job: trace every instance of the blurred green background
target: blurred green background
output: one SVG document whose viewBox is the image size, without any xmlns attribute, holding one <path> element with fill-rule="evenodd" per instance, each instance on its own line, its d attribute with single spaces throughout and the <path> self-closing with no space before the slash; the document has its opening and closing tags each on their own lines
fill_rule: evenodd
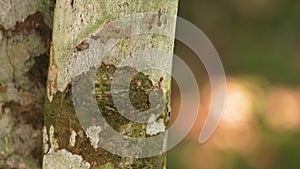
<svg viewBox="0 0 300 169">
<path fill-rule="evenodd" d="M 210 140 L 204 144 L 198 144 L 197 139 L 209 107 L 209 82 L 204 66 L 194 53 L 187 46 L 177 41 L 175 53 L 183 59 L 192 69 L 199 83 L 201 96 L 199 115 L 197 122 L 187 138 L 175 148 L 168 152 L 168 169 L 300 169 L 300 163 L 300 30 L 300 0 L 220 0 L 216 1 L 204 0 L 180 0 L 179 16 L 189 21 L 197 26 L 207 35 L 214 45 L 220 56 L 227 75 L 227 100 L 223 119 L 216 132 Z M 172 120 L 174 121 L 179 110 L 179 92 L 175 82 L 173 82 L 172 100 L 173 114 Z"/>
</svg>

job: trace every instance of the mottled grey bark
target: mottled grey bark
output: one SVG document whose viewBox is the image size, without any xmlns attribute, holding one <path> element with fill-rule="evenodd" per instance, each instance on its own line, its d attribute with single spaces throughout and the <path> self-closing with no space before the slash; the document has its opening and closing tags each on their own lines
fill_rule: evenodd
<svg viewBox="0 0 300 169">
<path fill-rule="evenodd" d="M 51 39 L 52 13 L 53 5 L 51 1 L 45 0 L 1 0 L 0 3 L 0 168 L 7 169 L 11 168 L 36 169 L 41 168 L 42 139 L 43 115 L 43 102 L 45 94 L 45 83 L 48 64 L 48 56 L 46 48 L 47 41 Z"/>
<path fill-rule="evenodd" d="M 91 0 L 87 1 L 71 0 L 57 0 L 54 16 L 53 37 L 50 59 L 47 90 L 47 96 L 45 107 L 45 125 L 43 131 L 43 140 L 44 150 L 43 167 L 47 169 L 60 168 L 87 168 L 110 169 L 118 168 L 123 169 L 131 168 L 136 169 L 161 169 L 166 168 L 166 153 L 160 154 L 152 157 L 142 158 L 122 157 L 103 149 L 99 144 L 100 140 L 111 135 L 107 134 L 108 128 L 97 125 L 96 117 L 89 117 L 94 112 L 88 108 L 80 107 L 85 112 L 88 120 L 84 121 L 78 117 L 76 103 L 73 98 L 75 81 L 84 75 L 93 72 L 97 74 L 92 81 L 96 90 L 90 93 L 95 96 L 99 108 L 107 123 L 117 131 L 127 136 L 137 138 L 147 138 L 161 133 L 165 130 L 168 123 L 168 118 L 171 78 L 159 71 L 148 71 L 140 72 L 139 66 L 120 66 L 121 61 L 134 52 L 151 48 L 158 48 L 167 53 L 173 53 L 174 39 L 163 35 L 155 34 L 143 34 L 134 36 L 134 30 L 145 29 L 150 30 L 161 29 L 171 35 L 175 35 L 175 18 L 162 17 L 162 14 L 177 15 L 178 0 L 155 0 L 151 1 L 141 0 L 109 0 L 105 1 Z M 150 105 L 149 94 L 154 92 L 154 101 L 159 102 L 159 98 L 164 97 L 167 101 L 164 105 L 160 116 L 150 123 L 139 123 L 128 120 L 120 114 L 113 102 L 111 88 L 113 76 L 118 69 L 121 73 L 121 77 L 133 75 L 129 88 L 130 101 L 135 108 L 141 111 L 149 110 Z M 151 16 L 139 15 L 139 24 L 122 22 L 117 25 L 114 21 L 128 15 L 147 12 L 152 12 Z M 162 55 L 157 62 L 171 70 L 172 58 L 166 58 Z M 106 49 L 111 47 L 106 56 L 97 64 L 100 51 L 99 43 Z M 81 96 L 88 96 L 85 88 L 90 84 L 86 82 L 79 91 Z M 145 52 L 145 59 L 140 61 L 140 65 L 151 60 L 152 56 Z M 165 139 L 163 138 L 156 143 L 158 148 L 165 146 Z M 111 138 L 111 145 L 121 147 Z M 122 93 L 118 97 L 123 98 Z M 121 86 L 124 84 L 116 84 Z"/>
</svg>

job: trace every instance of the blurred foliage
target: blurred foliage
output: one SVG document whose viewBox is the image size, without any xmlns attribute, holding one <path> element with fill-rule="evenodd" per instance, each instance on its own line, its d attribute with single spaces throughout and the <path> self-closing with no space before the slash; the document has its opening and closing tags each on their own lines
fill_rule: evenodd
<svg viewBox="0 0 300 169">
<path fill-rule="evenodd" d="M 299 84 L 300 80 L 300 13 L 300 0 L 288 0 L 284 1 L 280 0 L 220 0 L 216 1 L 204 0 L 187 0 L 180 1 L 179 16 L 189 21 L 197 26 L 208 36 L 215 46 L 219 53 L 224 65 L 226 72 L 233 75 L 243 75 L 247 74 L 261 76 L 273 82 Z"/>
<path fill-rule="evenodd" d="M 234 77 L 242 77 L 248 81 L 250 76 L 260 80 L 253 82 L 267 95 L 271 87 L 284 85 L 290 87 L 299 86 L 300 80 L 300 0 L 220 0 L 216 1 L 206 0 L 181 0 L 179 8 L 179 16 L 189 21 L 199 27 L 210 39 L 219 53 L 227 75 Z M 217 149 L 213 143 L 207 143 L 203 145 L 199 145 L 195 139 L 188 138 L 172 150 L 168 152 L 168 169 L 212 169 L 216 168 L 225 169 L 300 169 L 300 128 L 290 130 L 273 128 L 267 120 L 272 114 L 266 114 L 263 109 L 255 109 L 252 115 L 257 127 L 255 130 L 257 143 L 255 149 L 248 148 L 245 152 L 237 150 Z M 183 59 L 193 70 L 200 85 L 208 80 L 203 65 L 188 47 L 176 41 L 176 46 L 175 53 Z M 215 164 L 206 159 L 205 154 L 208 154 L 216 159 Z M 263 98 L 255 98 L 263 104 L 266 102 Z M 199 155 L 196 157 L 192 157 L 194 153 Z M 174 96 L 178 95 L 176 90 Z"/>
</svg>

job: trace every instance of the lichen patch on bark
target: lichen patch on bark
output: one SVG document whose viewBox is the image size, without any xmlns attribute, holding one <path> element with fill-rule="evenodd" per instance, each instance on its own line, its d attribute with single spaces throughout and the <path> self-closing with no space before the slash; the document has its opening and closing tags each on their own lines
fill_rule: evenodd
<svg viewBox="0 0 300 169">
<path fill-rule="evenodd" d="M 11 110 L 7 109 L 6 109 L 3 114 L 1 112 L 0 117 L 0 155 L 0 159 L 1 157 L 5 158 L 12 154 L 14 152 L 13 141 L 12 137 L 11 132 L 12 129 L 14 124 L 13 120 L 13 116 Z"/>
<path fill-rule="evenodd" d="M 45 155 L 44 154 L 43 163 L 43 169 L 90 169 L 90 165 L 88 162 L 84 161 L 82 157 L 78 155 L 75 155 L 68 151 L 64 149 L 53 152 L 51 152 Z"/>
<path fill-rule="evenodd" d="M 47 153 L 50 147 L 49 144 L 48 140 L 49 142 L 49 139 L 48 132 L 46 127 L 44 125 L 43 130 L 43 147 L 44 153 Z"/>
<path fill-rule="evenodd" d="M 55 137 L 55 127 L 54 129 L 53 125 L 51 125 L 49 131 L 49 136 L 50 146 L 50 150 L 53 151 L 57 150 L 59 148 L 58 141 Z"/>
<path fill-rule="evenodd" d="M 71 130 L 71 133 L 69 145 L 72 147 L 74 147 L 76 143 L 76 141 L 77 133 L 73 130 Z"/>
<path fill-rule="evenodd" d="M 165 123 L 163 119 L 159 119 L 158 121 L 151 122 L 147 124 L 146 130 L 146 134 L 147 134 L 151 136 L 159 134 L 159 133 L 164 132 L 166 128 Z"/>
<path fill-rule="evenodd" d="M 99 136 L 99 135 L 102 130 L 101 126 L 93 126 L 91 127 L 86 130 L 86 134 L 88 138 L 89 138 L 92 145 L 96 150 L 98 147 L 98 143 L 100 139 Z"/>
</svg>

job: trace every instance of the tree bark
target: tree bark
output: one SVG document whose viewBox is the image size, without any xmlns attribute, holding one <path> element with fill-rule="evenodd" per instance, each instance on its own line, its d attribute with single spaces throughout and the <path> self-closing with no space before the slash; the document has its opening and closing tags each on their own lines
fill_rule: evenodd
<svg viewBox="0 0 300 169">
<path fill-rule="evenodd" d="M 86 99 L 93 95 L 101 115 L 112 129 L 128 137 L 145 139 L 159 135 L 166 130 L 169 117 L 169 105 L 171 77 L 160 71 L 154 70 L 142 70 L 153 58 L 155 63 L 171 71 L 172 63 L 172 57 L 154 56 L 150 49 L 159 49 L 166 53 L 173 54 L 174 39 L 161 34 L 155 34 L 156 29 L 174 36 L 176 20 L 165 16 L 177 14 L 177 0 L 155 0 L 151 1 L 119 0 L 98 1 L 94 0 L 83 1 L 75 0 L 57 0 L 54 16 L 53 35 L 48 76 L 47 95 L 45 106 L 45 125 L 43 131 L 43 145 L 44 149 L 43 168 L 47 169 L 60 168 L 87 168 L 110 169 L 118 168 L 125 169 L 129 168 L 140 169 L 161 169 L 166 168 L 166 154 L 163 150 L 166 146 L 166 135 L 161 136 L 158 142 L 152 142 L 154 149 L 160 149 L 161 154 L 153 156 L 138 158 L 132 155 L 122 156 L 126 152 L 131 153 L 130 149 L 124 149 L 123 145 L 114 139 L 109 132 L 110 127 L 103 125 L 104 121 L 99 122 L 100 115 L 94 112 L 95 110 L 84 104 L 89 104 L 94 101 Z M 155 116 L 148 122 L 143 123 L 130 120 L 120 114 L 122 110 L 129 112 L 129 117 L 133 113 L 144 113 L 151 110 L 153 104 L 163 108 L 152 111 Z M 120 146 L 123 152 L 113 152 L 108 148 L 104 148 L 100 143 L 102 139 L 111 140 L 107 142 L 118 151 Z M 144 50 L 142 59 L 138 54 L 136 65 L 132 65 L 133 59 L 124 61 L 136 53 Z M 136 34 L 136 31 L 144 29 L 155 33 Z M 134 110 L 124 101 L 128 95 Z M 113 87 L 118 88 L 114 99 Z M 115 75 L 119 75 L 119 81 L 114 82 Z M 122 90 L 128 88 L 128 92 L 122 95 Z M 142 148 L 137 148 L 133 151 L 146 151 Z M 131 79 L 129 83 L 125 83 L 128 77 Z M 84 100 L 75 100 L 80 96 Z M 117 109 L 116 101 L 121 108 Z M 160 101 L 163 97 L 166 101 Z M 91 90 L 85 89 L 90 86 Z"/>
<path fill-rule="evenodd" d="M 48 63 L 49 63 L 49 56 L 47 48 L 47 42 L 49 42 L 51 37 L 52 17 L 53 1 L 45 0 L 1 0 L 0 3 L 0 168 L 6 169 L 13 168 L 36 169 L 41 168 L 42 146 L 41 142 L 42 138 L 43 118 L 43 103 L 46 91 L 45 89 Z"/>
</svg>

